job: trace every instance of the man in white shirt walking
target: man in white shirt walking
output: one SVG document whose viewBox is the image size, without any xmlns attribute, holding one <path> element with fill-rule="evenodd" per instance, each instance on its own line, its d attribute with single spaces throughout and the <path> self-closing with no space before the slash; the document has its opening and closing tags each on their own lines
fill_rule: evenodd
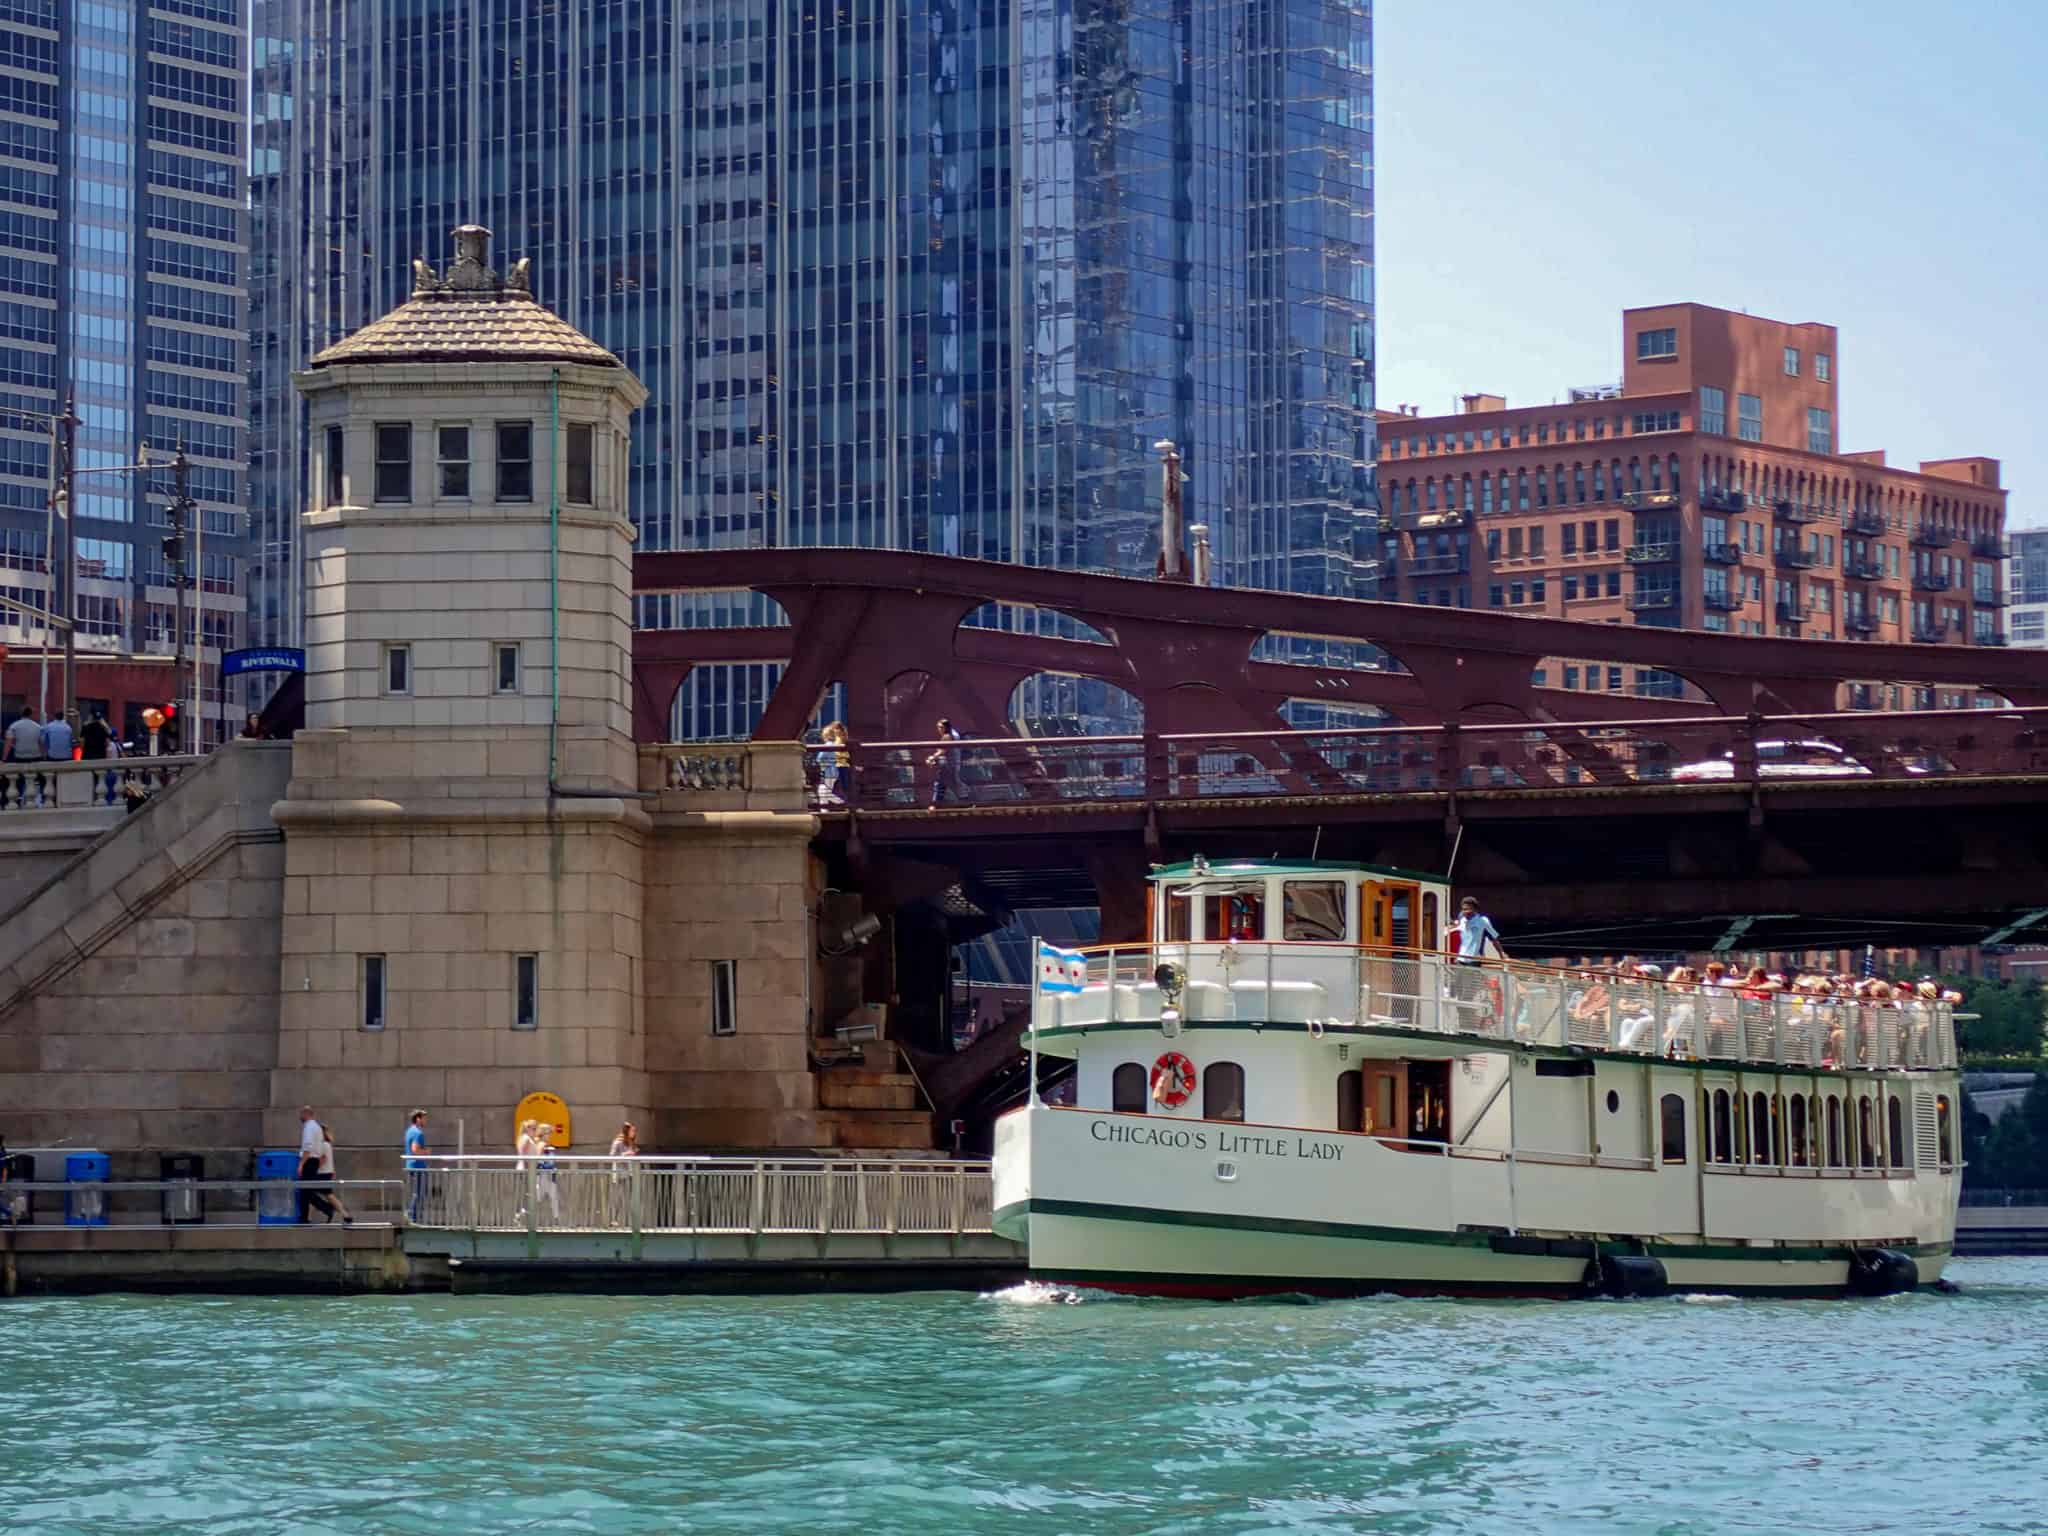
<svg viewBox="0 0 2048 1536">
<path fill-rule="evenodd" d="M 322 1151 L 323 1131 L 310 1105 L 301 1105 L 301 1139 L 299 1153 L 298 1181 L 300 1186 L 295 1192 L 298 1222 L 305 1224 L 314 1193 L 307 1185 L 319 1177 Z"/>
</svg>

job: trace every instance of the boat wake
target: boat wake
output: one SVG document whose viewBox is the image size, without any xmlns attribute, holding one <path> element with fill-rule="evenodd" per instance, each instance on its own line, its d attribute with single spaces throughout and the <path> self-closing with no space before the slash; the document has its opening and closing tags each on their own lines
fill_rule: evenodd
<svg viewBox="0 0 2048 1536">
<path fill-rule="evenodd" d="M 1097 1292 L 1091 1293 L 1078 1288 L 1039 1281 L 1026 1281 L 997 1291 L 982 1293 L 981 1299 L 1010 1305 L 1029 1306 L 1052 1305 L 1077 1305 L 1087 1301 L 1101 1301 L 1113 1299 L 1105 1293 Z"/>
</svg>

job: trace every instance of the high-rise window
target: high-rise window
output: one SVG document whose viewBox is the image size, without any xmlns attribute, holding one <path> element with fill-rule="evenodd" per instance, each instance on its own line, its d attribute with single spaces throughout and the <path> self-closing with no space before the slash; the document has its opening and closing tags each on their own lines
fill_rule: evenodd
<svg viewBox="0 0 2048 1536">
<path fill-rule="evenodd" d="M 1783 369 L 1785 374 L 1790 377 L 1799 377 L 1801 372 L 1801 354 L 1797 348 L 1785 347 Z"/>
<path fill-rule="evenodd" d="M 1715 435 L 1726 435 L 1727 429 L 1725 391 L 1715 386 L 1701 386 L 1699 431 Z"/>
<path fill-rule="evenodd" d="M 1665 328 L 1639 332 L 1637 336 L 1637 355 L 1639 360 L 1670 358 L 1677 356 L 1677 332 L 1675 328 Z"/>
<path fill-rule="evenodd" d="M 1818 453 L 1832 453 L 1831 413 L 1824 408 L 1808 407 L 1807 414 L 1808 451 Z"/>
<path fill-rule="evenodd" d="M 500 422 L 496 429 L 497 457 L 497 478 L 496 501 L 503 503 L 531 501 L 533 491 L 532 433 L 530 424 Z"/>
<path fill-rule="evenodd" d="M 411 498 L 410 478 L 412 433 L 410 424 L 378 424 L 375 428 L 375 499 L 379 502 L 408 502 Z"/>
<path fill-rule="evenodd" d="M 1759 396 L 1748 394 L 1738 394 L 1738 437 L 1744 441 L 1759 442 L 1763 440 L 1763 427 L 1761 401 Z"/>
</svg>

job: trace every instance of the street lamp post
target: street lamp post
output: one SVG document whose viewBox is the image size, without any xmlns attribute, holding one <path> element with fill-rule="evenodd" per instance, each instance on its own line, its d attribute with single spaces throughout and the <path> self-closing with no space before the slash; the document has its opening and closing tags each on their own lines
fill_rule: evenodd
<svg viewBox="0 0 2048 1536">
<path fill-rule="evenodd" d="M 178 743 L 180 750 L 191 750 L 193 744 L 187 739 L 195 724 L 185 682 L 184 601 L 186 580 L 185 559 L 185 517 L 193 505 L 189 492 L 189 462 L 182 440 L 172 461 L 174 494 L 168 510 L 171 532 L 162 540 L 162 550 L 171 567 L 174 591 L 174 697 L 177 702 L 179 724 Z"/>
</svg>

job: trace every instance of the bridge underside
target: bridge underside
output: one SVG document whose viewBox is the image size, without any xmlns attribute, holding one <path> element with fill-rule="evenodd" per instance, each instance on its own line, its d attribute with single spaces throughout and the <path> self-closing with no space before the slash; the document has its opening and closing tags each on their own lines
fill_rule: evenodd
<svg viewBox="0 0 2048 1536">
<path fill-rule="evenodd" d="M 881 868 L 945 870 L 1006 907 L 1100 906 L 1105 942 L 1142 933 L 1140 894 L 1148 863 L 1192 857 L 1311 855 L 1451 872 L 1458 892 L 1478 895 L 1509 937 L 1508 950 L 1525 956 L 1673 950 L 1965 946 L 2031 930 L 2048 904 L 2048 817 L 2040 814 L 2038 779 L 1942 785 L 1815 784 L 1636 787 L 1622 793 L 1587 791 L 1292 797 L 1285 801 L 1223 800 L 1171 805 L 1136 803 L 844 813 L 824 817 L 817 843 L 849 888 L 862 888 Z"/>
</svg>

